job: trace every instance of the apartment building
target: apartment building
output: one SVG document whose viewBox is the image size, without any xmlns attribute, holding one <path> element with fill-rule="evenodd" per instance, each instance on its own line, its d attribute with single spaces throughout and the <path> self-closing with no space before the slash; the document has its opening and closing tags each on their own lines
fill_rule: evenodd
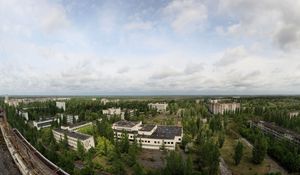
<svg viewBox="0 0 300 175">
<path fill-rule="evenodd" d="M 159 112 L 165 112 L 167 110 L 168 104 L 166 103 L 149 103 L 148 106 L 150 109 L 155 109 Z"/>
<path fill-rule="evenodd" d="M 62 129 L 58 128 L 57 129 L 53 129 L 52 132 L 56 141 L 58 142 L 64 139 L 65 135 L 67 136 L 68 144 L 72 149 L 77 150 L 77 141 L 80 141 L 84 147 L 86 149 L 84 150 L 89 150 L 90 148 L 95 147 L 95 144 L 93 136 L 72 131 Z"/>
<path fill-rule="evenodd" d="M 182 127 L 174 126 L 170 126 L 148 125 L 143 125 L 141 121 L 137 122 L 128 121 L 124 120 L 120 120 L 122 121 L 115 122 L 112 127 L 113 131 L 114 129 L 115 138 L 119 139 L 123 137 L 121 136 L 126 132 L 128 135 L 129 140 L 132 141 L 136 139 L 138 143 L 141 143 L 143 149 L 154 149 L 158 150 L 162 148 L 163 147 L 168 150 L 175 150 L 176 146 L 176 144 L 181 143 L 183 135 L 183 132 Z"/>
<path fill-rule="evenodd" d="M 65 102 L 61 102 L 57 101 L 56 103 L 56 107 L 60 109 L 63 109 L 65 111 L 66 110 L 66 106 Z"/>
<path fill-rule="evenodd" d="M 209 109 L 210 112 L 214 114 L 224 114 L 227 110 L 227 112 L 231 111 L 234 112 L 239 109 L 240 109 L 240 103 L 232 102 L 226 102 L 219 100 L 210 100 Z"/>
</svg>

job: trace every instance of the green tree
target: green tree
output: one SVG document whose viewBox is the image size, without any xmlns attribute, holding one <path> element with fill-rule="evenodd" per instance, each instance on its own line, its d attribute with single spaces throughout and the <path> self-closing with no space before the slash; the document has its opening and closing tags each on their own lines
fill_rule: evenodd
<svg viewBox="0 0 300 175">
<path fill-rule="evenodd" d="M 261 135 L 258 135 L 254 143 L 254 146 L 252 152 L 252 159 L 255 164 L 261 164 L 264 159 L 266 155 L 267 151 L 267 142 L 265 138 Z"/>
<path fill-rule="evenodd" d="M 240 162 L 242 158 L 243 154 L 243 145 L 239 140 L 237 144 L 235 147 L 233 158 L 235 162 L 235 165 L 238 165 Z"/>
<path fill-rule="evenodd" d="M 220 132 L 218 136 L 218 142 L 219 148 L 222 148 L 225 141 L 225 133 L 224 132 Z"/>
<path fill-rule="evenodd" d="M 83 160 L 85 154 L 85 150 L 83 145 L 78 139 L 77 141 L 77 154 L 80 159 Z"/>
</svg>

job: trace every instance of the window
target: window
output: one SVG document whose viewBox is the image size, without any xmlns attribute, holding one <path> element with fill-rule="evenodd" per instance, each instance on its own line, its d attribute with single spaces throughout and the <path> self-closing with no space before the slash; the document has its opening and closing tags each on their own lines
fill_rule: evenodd
<svg viewBox="0 0 300 175">
<path fill-rule="evenodd" d="M 165 145 L 167 142 L 164 142 Z"/>
<path fill-rule="evenodd" d="M 170 144 L 170 142 L 167 143 Z"/>
<path fill-rule="evenodd" d="M 158 141 L 158 144 L 160 144 L 160 141 Z"/>
<path fill-rule="evenodd" d="M 173 144 L 173 142 L 170 143 Z"/>
<path fill-rule="evenodd" d="M 156 141 L 153 142 L 156 144 Z"/>
<path fill-rule="evenodd" d="M 177 139 L 180 141 L 181 141 L 181 138 Z"/>
<path fill-rule="evenodd" d="M 150 143 L 150 141 L 147 142 Z"/>
</svg>

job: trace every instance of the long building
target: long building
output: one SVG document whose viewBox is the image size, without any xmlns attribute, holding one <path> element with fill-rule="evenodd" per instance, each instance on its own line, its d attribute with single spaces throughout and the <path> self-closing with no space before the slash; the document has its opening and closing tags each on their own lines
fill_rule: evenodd
<svg viewBox="0 0 300 175">
<path fill-rule="evenodd" d="M 71 131 L 58 128 L 52 130 L 54 137 L 56 140 L 58 142 L 64 139 L 65 135 L 67 136 L 68 144 L 72 149 L 76 150 L 77 148 L 77 141 L 80 141 L 84 147 L 86 149 L 84 150 L 89 150 L 90 148 L 95 147 L 94 137 L 89 135 L 76 132 Z"/>
<path fill-rule="evenodd" d="M 234 112 L 239 109 L 240 109 L 240 103 L 232 102 L 225 102 L 218 100 L 211 100 L 209 104 L 209 111 L 214 114 L 224 114 L 224 112 Z"/>
<path fill-rule="evenodd" d="M 49 117 L 51 118 L 47 118 L 37 121 L 33 121 L 33 126 L 37 128 L 37 130 L 39 130 L 43 128 L 51 127 L 52 123 L 58 120 L 56 117 Z"/>
<path fill-rule="evenodd" d="M 276 125 L 272 123 L 264 121 L 254 122 L 249 120 L 251 128 L 253 126 L 258 128 L 264 132 L 264 133 L 269 134 L 279 139 L 284 139 L 289 140 L 289 141 L 298 145 L 300 145 L 300 134 Z"/>
<path fill-rule="evenodd" d="M 142 146 L 142 148 L 149 149 L 160 149 L 163 147 L 166 149 L 171 150 L 175 150 L 176 146 L 177 143 L 181 143 L 182 142 L 183 132 L 182 127 L 174 126 L 170 126 L 148 125 L 143 125 L 141 121 L 137 122 L 128 121 L 124 120 L 120 120 L 122 121 L 115 122 L 112 127 L 113 131 L 114 129 L 115 138 L 119 139 L 122 138 L 123 134 L 126 132 L 130 141 L 134 141 L 135 138 L 139 144 L 140 142 Z"/>
</svg>

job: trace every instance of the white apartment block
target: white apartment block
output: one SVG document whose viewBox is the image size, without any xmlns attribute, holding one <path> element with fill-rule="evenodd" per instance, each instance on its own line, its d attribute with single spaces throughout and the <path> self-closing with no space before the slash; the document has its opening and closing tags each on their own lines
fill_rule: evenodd
<svg viewBox="0 0 300 175">
<path fill-rule="evenodd" d="M 121 113 L 121 108 L 109 108 L 105 110 L 102 110 L 102 113 L 105 115 L 121 115 L 122 111 Z"/>
<path fill-rule="evenodd" d="M 89 150 L 90 148 L 95 147 L 94 137 L 89 135 L 76 132 L 71 131 L 58 128 L 52 130 L 54 137 L 56 140 L 58 142 L 62 140 L 63 140 L 65 135 L 67 136 L 68 144 L 72 149 L 77 150 L 77 141 L 80 141 L 84 147 L 86 149 L 84 150 Z"/>
<path fill-rule="evenodd" d="M 176 146 L 177 143 L 181 143 L 183 135 L 183 132 L 182 127 L 174 126 L 169 126 L 147 125 L 143 125 L 141 121 L 137 122 L 133 122 L 124 120 L 120 120 L 122 121 L 115 122 L 112 127 L 114 131 L 115 137 L 118 139 L 122 138 L 122 134 L 123 135 L 125 131 L 128 135 L 129 140 L 132 141 L 136 138 L 137 142 L 142 144 L 142 148 L 147 149 L 154 149 L 158 150 L 162 148 L 163 144 L 166 150 L 175 150 Z"/>
<path fill-rule="evenodd" d="M 79 116 L 77 115 L 66 115 L 66 121 L 68 124 L 72 124 L 77 122 L 79 118 Z"/>
<path fill-rule="evenodd" d="M 159 112 L 165 112 L 167 110 L 168 104 L 166 103 L 149 103 L 148 106 L 150 109 L 155 109 Z"/>
<path fill-rule="evenodd" d="M 60 109 L 63 109 L 65 111 L 66 110 L 66 106 L 65 102 L 56 102 L 56 107 Z"/>
<path fill-rule="evenodd" d="M 231 111 L 234 112 L 239 109 L 240 109 L 240 103 L 233 102 L 231 103 L 223 102 L 219 100 L 210 100 L 209 109 L 209 111 L 213 113 L 214 114 L 224 114 L 224 112 L 229 111 L 227 112 Z"/>
<path fill-rule="evenodd" d="M 300 111 L 299 113 L 299 111 L 292 111 L 294 112 L 289 112 L 288 114 L 290 119 L 294 117 L 299 116 Z"/>
<path fill-rule="evenodd" d="M 23 111 L 19 111 L 19 116 L 23 117 L 27 122 L 29 119 L 28 112 Z"/>
<path fill-rule="evenodd" d="M 38 121 L 33 121 L 33 126 L 37 128 L 37 130 L 39 130 L 43 128 L 51 127 L 51 124 L 55 121 L 57 121 L 57 118 L 53 117 L 49 118 L 48 118 Z"/>
</svg>

